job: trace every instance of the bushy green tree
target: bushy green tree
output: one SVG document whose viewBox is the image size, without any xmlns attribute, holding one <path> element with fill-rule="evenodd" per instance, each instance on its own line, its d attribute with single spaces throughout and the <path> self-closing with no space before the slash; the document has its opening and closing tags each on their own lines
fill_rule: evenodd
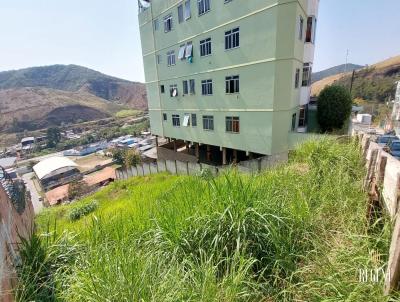
<svg viewBox="0 0 400 302">
<path fill-rule="evenodd" d="M 59 128 L 57 127 L 51 127 L 47 129 L 47 146 L 50 148 L 54 148 L 60 142 L 61 138 L 61 133 Z"/>
<path fill-rule="evenodd" d="M 349 118 L 351 114 L 352 106 L 352 101 L 351 96 L 347 89 L 342 86 L 329 86 L 322 90 L 318 98 L 318 105 L 317 116 L 320 127 L 323 132 L 329 132 L 334 130 L 343 128 L 346 122 Z"/>
<path fill-rule="evenodd" d="M 126 150 L 124 156 L 124 165 L 125 167 L 129 167 L 136 166 L 141 163 L 141 157 L 139 152 L 135 149 L 128 149 L 130 150 Z"/>
</svg>

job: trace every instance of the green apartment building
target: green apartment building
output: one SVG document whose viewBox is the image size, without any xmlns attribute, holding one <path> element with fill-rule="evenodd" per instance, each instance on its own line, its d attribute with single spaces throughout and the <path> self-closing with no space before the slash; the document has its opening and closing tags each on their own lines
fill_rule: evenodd
<svg viewBox="0 0 400 302">
<path fill-rule="evenodd" d="M 273 160 L 286 159 L 290 144 L 290 135 L 307 130 L 307 107 L 310 97 L 311 72 L 314 54 L 315 32 L 319 0 L 139 0 L 139 19 L 151 128 L 153 135 L 169 139 L 170 143 L 158 148 L 159 157 L 193 161 L 198 160 L 215 164 L 227 164 L 268 155 Z"/>
</svg>

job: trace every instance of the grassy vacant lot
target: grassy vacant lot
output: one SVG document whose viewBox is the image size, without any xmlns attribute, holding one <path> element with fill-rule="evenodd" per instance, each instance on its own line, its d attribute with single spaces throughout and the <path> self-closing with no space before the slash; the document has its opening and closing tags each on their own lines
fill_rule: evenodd
<svg viewBox="0 0 400 302">
<path fill-rule="evenodd" d="M 137 116 L 137 115 L 142 112 L 138 110 L 129 109 L 125 109 L 127 110 L 121 110 L 119 111 L 114 115 L 118 118 L 124 118 Z"/>
<path fill-rule="evenodd" d="M 328 140 L 306 143 L 291 156 L 290 163 L 256 176 L 241 175 L 233 171 L 216 178 L 205 173 L 196 177 L 179 177 L 164 174 L 115 183 L 101 192 L 72 205 L 60 207 L 46 211 L 37 218 L 38 230 L 32 240 L 24 243 L 17 301 L 278 301 L 389 301 L 382 293 L 383 278 L 379 283 L 359 283 L 359 268 L 374 269 L 385 264 L 389 247 L 390 222 L 386 219 L 377 227 L 366 229 L 366 198 L 360 187 L 364 172 L 356 143 L 342 144 Z M 70 220 L 72 210 L 75 218 Z"/>
</svg>

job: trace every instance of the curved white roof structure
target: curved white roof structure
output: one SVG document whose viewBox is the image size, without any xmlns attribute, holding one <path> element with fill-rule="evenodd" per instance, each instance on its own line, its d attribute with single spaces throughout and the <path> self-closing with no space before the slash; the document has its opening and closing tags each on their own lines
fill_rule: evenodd
<svg viewBox="0 0 400 302">
<path fill-rule="evenodd" d="M 40 162 L 33 167 L 33 169 L 39 179 L 41 180 L 50 174 L 57 174 L 56 171 L 62 169 L 75 168 L 79 166 L 76 163 L 69 159 L 65 157 L 52 157 L 44 160 Z"/>
</svg>

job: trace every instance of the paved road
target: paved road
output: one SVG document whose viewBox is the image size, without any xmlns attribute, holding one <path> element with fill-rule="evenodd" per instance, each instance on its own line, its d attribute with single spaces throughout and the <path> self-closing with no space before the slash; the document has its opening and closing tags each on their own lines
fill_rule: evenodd
<svg viewBox="0 0 400 302">
<path fill-rule="evenodd" d="M 39 201 L 40 195 L 37 190 L 32 180 L 31 181 L 31 177 L 33 177 L 34 173 L 27 173 L 22 176 L 22 178 L 25 182 L 28 190 L 29 190 L 31 194 L 31 198 L 35 214 L 39 213 L 43 208 L 43 206 L 42 202 Z"/>
</svg>

